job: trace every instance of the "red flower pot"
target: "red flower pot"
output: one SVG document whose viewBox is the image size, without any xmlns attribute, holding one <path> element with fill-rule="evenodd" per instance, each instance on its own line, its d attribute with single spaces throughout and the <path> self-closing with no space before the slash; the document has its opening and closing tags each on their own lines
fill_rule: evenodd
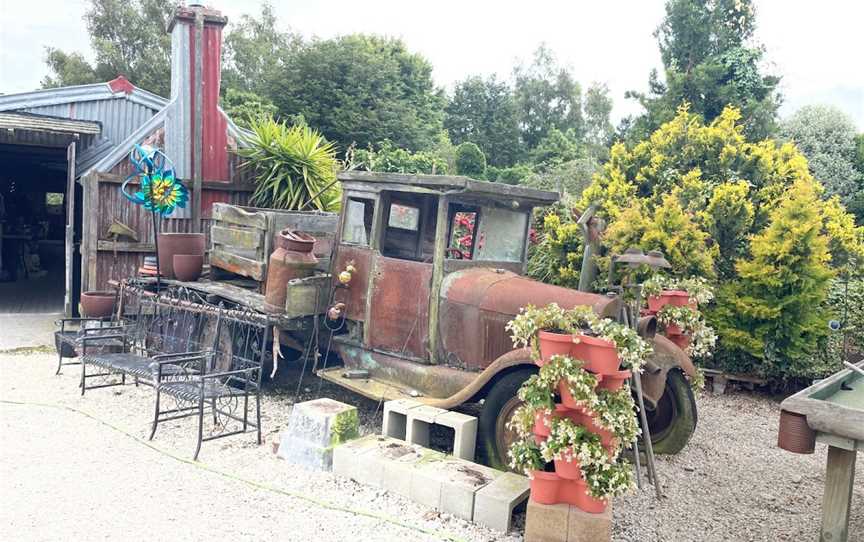
<svg viewBox="0 0 864 542">
<path fill-rule="evenodd" d="M 573 397 L 569 389 L 568 383 L 566 379 L 561 379 L 563 380 L 559 381 L 558 388 L 559 394 L 561 398 L 561 404 L 567 408 L 577 410 L 581 410 L 581 406 Z"/>
<path fill-rule="evenodd" d="M 173 263 L 173 258 L 175 254 L 187 254 L 204 256 L 205 252 L 205 234 L 201 233 L 158 233 L 158 257 L 159 269 L 162 275 L 166 278 L 171 279 L 175 278 Z"/>
<path fill-rule="evenodd" d="M 616 372 L 620 365 L 615 345 L 610 341 L 594 337 L 583 335 L 579 335 L 575 337 L 578 341 L 573 344 L 570 350 L 570 355 L 579 360 L 585 362 L 584 368 L 593 373 L 601 375 L 610 374 Z"/>
<path fill-rule="evenodd" d="M 581 480 L 583 479 L 579 461 L 575 457 L 572 461 L 568 461 L 565 459 L 557 460 L 559 459 L 554 460 L 555 472 L 560 478 L 567 480 Z"/>
<path fill-rule="evenodd" d="M 678 334 L 680 335 L 667 335 L 667 338 L 682 350 L 686 350 L 690 345 L 691 337 L 688 335 Z"/>
<path fill-rule="evenodd" d="M 557 355 L 569 355 L 571 351 L 571 347 L 573 343 L 573 335 L 567 334 L 554 333 L 546 331 L 540 331 L 538 335 L 538 340 L 541 356 L 541 360 L 536 363 L 541 366 L 550 361 L 552 356 Z"/>
<path fill-rule="evenodd" d="M 80 298 L 81 312 L 83 317 L 98 318 L 108 317 L 112 315 L 114 305 L 114 301 L 116 296 L 114 292 L 106 291 L 90 291 L 88 292 L 82 292 Z"/>
<path fill-rule="evenodd" d="M 668 337 L 678 335 L 683 335 L 684 333 L 681 327 L 676 324 L 668 324 L 665 329 L 665 335 Z"/>
<path fill-rule="evenodd" d="M 577 507 L 586 512 L 594 514 L 604 513 L 608 504 L 608 499 L 599 499 L 591 496 L 588 490 L 586 482 L 578 481 L 573 481 L 572 483 L 577 489 L 577 498 L 575 504 Z"/>
<path fill-rule="evenodd" d="M 603 375 L 598 385 L 598 389 L 603 389 L 613 391 L 620 389 L 625 381 L 631 376 L 631 372 L 627 370 L 623 370 L 607 375 Z"/>
<path fill-rule="evenodd" d="M 658 296 L 649 296 L 647 299 L 649 313 L 655 314 L 666 305 L 679 306 L 687 306 L 690 304 L 689 295 L 686 291 L 678 290 L 665 290 Z"/>
<path fill-rule="evenodd" d="M 175 276 L 178 280 L 187 282 L 196 281 L 201 275 L 204 259 L 203 255 L 183 254 L 175 254 L 172 261 L 173 265 L 173 269 Z"/>
<path fill-rule="evenodd" d="M 533 471 L 530 483 L 530 497 L 536 502 L 542 504 L 558 504 L 558 499 L 559 487 L 561 480 L 556 473 L 552 473 L 540 471 Z"/>
<path fill-rule="evenodd" d="M 533 431 L 532 431 L 535 437 L 541 437 L 537 444 L 549 436 L 551 428 L 551 415 L 547 414 L 544 410 L 539 410 L 535 412 L 535 421 Z"/>
<path fill-rule="evenodd" d="M 581 423 L 584 411 L 582 407 L 573 408 L 569 408 L 561 404 L 557 404 L 554 413 L 554 417 L 559 418 L 568 418 L 576 424 L 580 424 Z"/>
<path fill-rule="evenodd" d="M 595 434 L 600 438 L 602 446 L 608 450 L 614 450 L 617 446 L 617 440 L 611 431 L 601 427 L 600 425 L 596 423 L 592 415 L 588 414 L 584 414 L 581 419 L 581 423 L 586 429 L 588 431 Z"/>
</svg>

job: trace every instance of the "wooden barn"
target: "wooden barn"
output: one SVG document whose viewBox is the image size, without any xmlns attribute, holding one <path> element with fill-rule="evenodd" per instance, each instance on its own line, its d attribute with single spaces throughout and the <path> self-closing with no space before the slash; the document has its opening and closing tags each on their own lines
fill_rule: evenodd
<svg viewBox="0 0 864 542">
<path fill-rule="evenodd" d="M 239 173 L 235 153 L 241 133 L 219 107 L 222 30 L 228 20 L 212 8 L 178 7 L 167 30 L 171 36 L 171 95 L 166 99 L 138 88 L 122 76 L 106 83 L 49 89 L 0 96 L 0 159 L 5 165 L 0 174 L 0 312 L 76 312 L 80 291 L 105 289 L 108 281 L 134 275 L 145 255 L 155 253 L 150 214 L 122 197 L 120 186 L 132 169 L 128 157 L 135 144 L 148 143 L 163 149 L 175 164 L 177 176 L 190 188 L 190 204 L 162 221 L 162 232 L 208 232 L 213 202 L 245 204 L 252 189 Z"/>
</svg>

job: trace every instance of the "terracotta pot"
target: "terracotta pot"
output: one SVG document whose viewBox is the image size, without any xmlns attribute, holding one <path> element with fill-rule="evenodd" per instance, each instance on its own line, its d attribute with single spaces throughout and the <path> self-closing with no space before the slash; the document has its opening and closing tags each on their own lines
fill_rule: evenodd
<svg viewBox="0 0 864 542">
<path fill-rule="evenodd" d="M 116 297 L 114 292 L 106 291 L 91 291 L 87 292 L 82 292 L 80 301 L 82 317 L 97 318 L 110 317 L 113 312 L 114 302 Z"/>
<path fill-rule="evenodd" d="M 541 360 L 537 362 L 537 365 L 542 366 L 550 361 L 552 356 L 557 355 L 569 355 L 573 344 L 573 335 L 567 334 L 556 333 L 545 331 L 540 331 L 538 335 L 538 340 L 541 356 Z"/>
<path fill-rule="evenodd" d="M 598 424 L 595 421 L 592 415 L 588 414 L 583 414 L 580 421 L 587 431 L 595 434 L 600 438 L 602 446 L 608 450 L 614 451 L 617 447 L 617 440 L 611 431 L 603 428 Z"/>
<path fill-rule="evenodd" d="M 197 255 L 204 256 L 205 252 L 205 235 L 202 233 L 160 233 L 158 236 L 158 254 L 159 270 L 164 277 L 171 279 L 175 278 L 173 263 L 173 257 L 177 254 Z"/>
<path fill-rule="evenodd" d="M 551 428 L 551 415 L 547 415 L 544 410 L 538 410 L 535 414 L 535 421 L 533 431 L 532 431 L 535 436 L 535 440 L 538 444 L 544 440 L 549 436 Z"/>
<path fill-rule="evenodd" d="M 204 259 L 203 255 L 185 254 L 175 254 L 172 259 L 173 269 L 176 279 L 187 282 L 196 281 L 200 276 L 202 271 Z"/>
<path fill-rule="evenodd" d="M 542 504 L 558 504 L 558 492 L 561 481 L 557 474 L 541 471 L 533 471 L 530 483 L 530 497 L 536 502 Z"/>
<path fill-rule="evenodd" d="M 686 350 L 690 345 L 691 337 L 688 335 L 667 335 L 667 338 L 682 350 Z"/>
<path fill-rule="evenodd" d="M 795 453 L 804 454 L 812 454 L 815 449 L 815 440 L 816 436 L 814 430 L 809 427 L 805 416 L 783 410 L 781 410 L 779 423 L 778 438 L 778 446 L 782 449 Z"/>
<path fill-rule="evenodd" d="M 567 418 L 577 424 L 581 423 L 584 412 L 583 408 L 579 407 L 575 408 L 571 408 L 567 407 L 562 404 L 557 404 L 553 416 L 557 418 Z"/>
<path fill-rule="evenodd" d="M 571 393 L 566 379 L 559 380 L 558 389 L 561 400 L 561 404 L 565 407 L 579 412 L 583 412 L 582 405 L 574 399 Z M 602 380 L 603 376 L 598 374 L 597 377 Z"/>
<path fill-rule="evenodd" d="M 569 461 L 563 459 L 559 460 L 554 460 L 555 472 L 560 478 L 567 480 L 581 480 L 583 479 L 579 461 L 576 459 Z"/>
<path fill-rule="evenodd" d="M 583 511 L 594 514 L 604 513 L 608 504 L 608 499 L 598 499 L 593 497 L 589 494 L 586 482 L 580 481 L 575 481 L 571 482 L 577 489 L 577 499 L 575 505 Z"/>
<path fill-rule="evenodd" d="M 647 298 L 648 310 L 650 313 L 655 314 L 666 305 L 679 306 L 690 306 L 689 294 L 685 291 L 681 290 L 663 290 L 659 296 L 650 296 Z"/>
<path fill-rule="evenodd" d="M 628 370 L 622 370 L 611 374 L 603 375 L 598 385 L 598 389 L 603 389 L 613 391 L 619 390 L 623 385 L 624 382 L 631 376 L 631 372 Z"/>
<path fill-rule="evenodd" d="M 620 365 L 615 345 L 610 341 L 585 335 L 577 335 L 575 339 L 579 340 L 573 344 L 570 351 L 570 355 L 576 359 L 581 360 L 585 363 L 584 368 L 593 373 L 601 375 L 610 374 L 617 372 Z"/>
<path fill-rule="evenodd" d="M 665 328 L 665 333 L 667 337 L 675 335 L 683 335 L 684 333 L 682 328 L 676 324 L 668 324 Z"/>
</svg>

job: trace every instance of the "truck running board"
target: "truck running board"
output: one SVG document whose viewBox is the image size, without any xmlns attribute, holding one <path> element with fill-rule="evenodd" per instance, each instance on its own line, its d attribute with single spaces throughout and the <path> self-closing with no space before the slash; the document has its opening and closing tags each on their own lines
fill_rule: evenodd
<svg viewBox="0 0 864 542">
<path fill-rule="evenodd" d="M 366 397 L 378 401 L 385 401 L 409 398 L 424 404 L 436 400 L 433 398 L 412 396 L 411 390 L 399 385 L 382 380 L 377 380 L 373 378 L 360 378 L 345 376 L 346 367 L 336 367 L 316 372 L 318 376 L 323 379 Z"/>
</svg>

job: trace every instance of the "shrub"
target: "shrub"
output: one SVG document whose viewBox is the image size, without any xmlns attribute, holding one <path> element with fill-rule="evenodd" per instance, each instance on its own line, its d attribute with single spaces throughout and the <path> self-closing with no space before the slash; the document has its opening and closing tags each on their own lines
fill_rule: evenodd
<svg viewBox="0 0 864 542">
<path fill-rule="evenodd" d="M 477 145 L 471 142 L 465 142 L 457 146 L 456 151 L 456 168 L 458 174 L 478 179 L 483 179 L 486 172 L 486 157 Z"/>
<path fill-rule="evenodd" d="M 369 171 L 415 174 L 444 174 L 448 173 L 447 161 L 435 153 L 425 151 L 413 152 L 397 147 L 388 140 L 384 140 L 375 147 L 371 145 L 366 149 L 358 149 L 348 152 L 347 167 Z"/>
</svg>

